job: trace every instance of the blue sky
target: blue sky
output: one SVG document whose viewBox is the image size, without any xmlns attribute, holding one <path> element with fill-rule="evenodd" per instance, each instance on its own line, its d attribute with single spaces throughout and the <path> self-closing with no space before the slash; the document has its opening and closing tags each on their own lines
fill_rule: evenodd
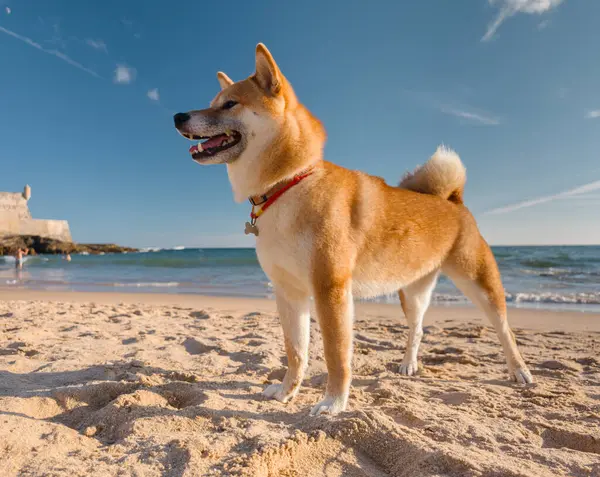
<svg viewBox="0 0 600 477">
<path fill-rule="evenodd" d="M 241 246 L 254 244 L 242 231 L 250 206 L 234 203 L 224 166 L 200 167 L 187 154 L 189 143 L 174 132 L 171 115 L 179 111 L 206 107 L 218 90 L 215 72 L 221 69 L 236 81 L 253 73 L 255 43 L 266 43 L 303 102 L 323 120 L 328 132 L 326 159 L 347 167 L 364 170 L 395 184 L 404 171 L 424 162 L 441 142 L 455 148 L 468 168 L 466 201 L 491 244 L 600 243 L 600 62 L 596 59 L 600 46 L 600 2 L 567 0 L 438 0 L 411 2 L 306 1 L 302 2 L 132 1 L 99 2 L 0 0 L 0 171 L 0 190 L 20 191 L 26 182 L 33 186 L 30 207 L 36 218 L 68 218 L 75 241 L 110 242 L 136 246 Z"/>
</svg>

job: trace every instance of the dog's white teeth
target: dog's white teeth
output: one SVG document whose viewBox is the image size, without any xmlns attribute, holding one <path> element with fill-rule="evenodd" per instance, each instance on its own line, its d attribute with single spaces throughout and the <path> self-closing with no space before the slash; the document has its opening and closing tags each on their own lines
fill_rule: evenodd
<svg viewBox="0 0 600 477">
<path fill-rule="evenodd" d="M 197 147 L 198 148 L 198 152 L 202 152 L 203 150 L 203 146 L 201 142 L 198 142 Z"/>
<path fill-rule="evenodd" d="M 225 133 L 228 137 L 232 135 L 232 133 L 230 129 L 226 129 Z"/>
</svg>

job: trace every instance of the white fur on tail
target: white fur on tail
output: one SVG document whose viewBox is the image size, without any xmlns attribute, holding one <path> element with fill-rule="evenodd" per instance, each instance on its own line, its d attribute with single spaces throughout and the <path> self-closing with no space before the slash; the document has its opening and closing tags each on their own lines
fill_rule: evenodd
<svg viewBox="0 0 600 477">
<path fill-rule="evenodd" d="M 450 149 L 444 146 L 439 146 L 435 153 L 423 166 L 419 166 L 411 173 L 406 173 L 399 184 L 400 188 L 406 189 L 426 194 L 436 195 L 456 203 L 462 203 L 463 190 L 466 180 L 466 170 L 457 153 Z"/>
</svg>

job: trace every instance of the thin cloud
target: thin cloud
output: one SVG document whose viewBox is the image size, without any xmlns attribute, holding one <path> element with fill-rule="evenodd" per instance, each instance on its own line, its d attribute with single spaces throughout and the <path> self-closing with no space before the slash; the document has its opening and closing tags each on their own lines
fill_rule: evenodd
<svg viewBox="0 0 600 477">
<path fill-rule="evenodd" d="M 10 7 L 6 7 L 5 10 L 7 15 L 9 15 L 13 12 L 12 11 Z"/>
<path fill-rule="evenodd" d="M 588 119 L 591 119 L 600 118 L 600 110 L 592 110 L 587 112 L 585 117 Z"/>
<path fill-rule="evenodd" d="M 147 94 L 148 98 L 154 101 L 159 101 L 160 98 L 158 89 L 156 88 L 148 91 Z"/>
<path fill-rule="evenodd" d="M 550 20 L 544 20 L 538 24 L 537 29 L 541 31 L 542 30 L 546 29 L 550 24 Z"/>
<path fill-rule="evenodd" d="M 534 206 L 545 203 L 551 202 L 556 200 L 573 198 L 575 196 L 579 196 L 591 192 L 600 191 L 600 180 L 599 180 L 575 188 L 552 195 L 544 196 L 521 202 L 489 210 L 483 214 L 486 215 L 502 214 L 512 212 L 520 209 Z"/>
<path fill-rule="evenodd" d="M 403 93 L 413 100 L 415 100 L 422 105 L 442 113 L 453 116 L 470 123 L 493 126 L 501 124 L 501 119 L 495 115 L 457 100 L 448 94 L 442 93 L 419 91 L 404 89 Z M 465 89 L 472 97 L 472 93 L 469 88 L 463 87 L 463 97 Z"/>
<path fill-rule="evenodd" d="M 442 106 L 440 109 L 443 113 L 454 116 L 474 122 L 479 123 L 485 125 L 500 125 L 500 120 L 494 117 L 488 115 L 450 107 Z"/>
<path fill-rule="evenodd" d="M 115 70 L 113 79 L 115 83 L 120 84 L 128 84 L 134 81 L 136 76 L 136 69 L 132 68 L 125 65 L 117 65 L 117 67 Z"/>
<path fill-rule="evenodd" d="M 103 51 L 104 53 L 108 53 L 107 46 L 105 42 L 99 39 L 93 40 L 95 39 L 86 39 L 85 41 L 87 45 L 99 51 Z"/>
<path fill-rule="evenodd" d="M 17 39 L 36 49 L 60 59 L 68 64 L 97 78 L 102 78 L 96 72 L 75 61 L 67 55 L 55 49 L 49 49 L 45 48 L 30 38 L 20 35 L 12 31 L 0 26 L 0 32 Z"/>
<path fill-rule="evenodd" d="M 563 198 L 565 199 L 572 200 L 585 201 L 589 201 L 591 202 L 600 200 L 600 194 L 597 194 L 592 193 L 588 194 L 582 195 L 568 196 Z"/>
<path fill-rule="evenodd" d="M 500 9 L 495 19 L 489 24 L 486 32 L 480 41 L 488 41 L 492 38 L 499 28 L 506 20 L 519 13 L 534 14 L 543 14 L 559 6 L 565 0 L 487 0 L 492 5 L 499 5 Z"/>
</svg>

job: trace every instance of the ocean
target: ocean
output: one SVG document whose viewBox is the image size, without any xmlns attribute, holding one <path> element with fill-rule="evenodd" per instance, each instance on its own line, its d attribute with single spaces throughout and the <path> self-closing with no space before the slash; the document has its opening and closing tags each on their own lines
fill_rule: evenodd
<svg viewBox="0 0 600 477">
<path fill-rule="evenodd" d="M 138 253 L 93 255 L 73 255 L 70 263 L 57 256 L 44 256 L 26 257 L 22 271 L 16 271 L 13 257 L 0 257 L 0 286 L 36 289 L 90 291 L 149 292 L 271 298 L 273 294 L 272 286 L 259 266 L 254 249 L 207 249 L 177 247 L 173 249 L 149 249 Z M 588 311 L 600 311 L 600 246 L 526 246 L 522 247 L 492 247 L 501 271 L 509 306 Z M 435 304 L 464 304 L 469 303 L 447 278 L 442 277 L 437 285 L 433 299 Z M 381 302 L 398 302 L 397 295 L 376 299 Z"/>
</svg>

